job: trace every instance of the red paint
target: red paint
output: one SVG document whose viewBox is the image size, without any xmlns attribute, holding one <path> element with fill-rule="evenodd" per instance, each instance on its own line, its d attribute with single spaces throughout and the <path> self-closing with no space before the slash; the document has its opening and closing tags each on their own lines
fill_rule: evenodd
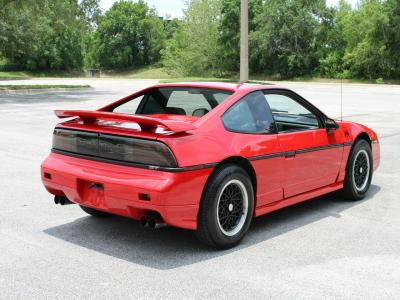
<svg viewBox="0 0 400 300">
<path fill-rule="evenodd" d="M 132 123 L 136 123 L 143 129 L 153 129 L 159 126 L 163 127 L 167 130 L 173 131 L 177 133 L 196 129 L 197 128 L 190 124 L 190 120 L 194 121 L 199 118 L 193 117 L 185 117 L 183 122 L 180 120 L 171 116 L 165 115 L 155 115 L 151 116 L 137 115 L 130 115 L 120 114 L 108 112 L 94 111 L 76 110 L 56 110 L 55 113 L 59 118 L 78 117 L 85 123 L 93 123 L 98 120 L 116 122 Z"/>
<path fill-rule="evenodd" d="M 57 127 L 160 140 L 170 147 L 176 158 L 180 168 L 213 163 L 218 164 L 229 158 L 238 157 L 248 160 L 256 175 L 256 208 L 254 214 L 258 216 L 280 208 L 318 196 L 341 188 L 350 151 L 352 146 L 334 147 L 334 145 L 353 142 L 360 134 L 366 133 L 372 142 L 374 170 L 379 166 L 380 152 L 376 133 L 365 126 L 350 122 L 338 122 L 339 128 L 328 133 L 326 128 L 288 133 L 272 134 L 250 134 L 229 132 L 223 127 L 221 116 L 231 105 L 250 92 L 263 89 L 276 89 L 280 87 L 268 85 L 257 85 L 251 86 L 222 83 L 182 83 L 178 84 L 160 84 L 155 87 L 172 86 L 213 88 L 228 90 L 234 93 L 202 118 L 172 115 L 128 115 L 106 112 L 111 104 L 96 111 L 58 111 L 57 116 L 62 117 L 79 116 L 82 117 L 62 123 Z M 191 229 L 196 229 L 198 208 L 204 186 L 212 171 L 213 167 L 181 172 L 167 172 L 106 163 L 51 153 L 41 165 L 42 180 L 47 190 L 54 195 L 64 195 L 71 201 L 115 214 L 137 219 L 151 211 L 159 212 L 163 219 L 168 225 Z M 292 155 L 273 157 L 266 159 L 254 159 L 260 156 L 311 148 L 324 149 Z M 139 124 L 143 130 L 105 125 L 102 121 Z M 160 128 L 176 132 L 169 135 L 161 134 L 155 129 Z M 102 184 L 102 188 L 89 188 L 94 183 Z M 154 87 L 150 87 L 132 95 L 137 95 Z M 139 195 L 148 195 L 149 199 L 140 199 Z"/>
<path fill-rule="evenodd" d="M 338 173 L 342 157 L 343 147 L 338 147 L 317 151 L 313 151 L 304 153 L 289 157 L 285 157 L 284 162 L 284 168 L 286 171 L 284 175 L 284 196 L 287 198 L 312 190 L 335 183 Z M 282 151 L 289 151 L 321 147 L 343 143 L 343 139 L 341 131 L 335 131 L 328 135 L 325 129 L 317 129 L 315 130 L 309 130 L 301 132 L 283 133 L 278 135 Z"/>
</svg>

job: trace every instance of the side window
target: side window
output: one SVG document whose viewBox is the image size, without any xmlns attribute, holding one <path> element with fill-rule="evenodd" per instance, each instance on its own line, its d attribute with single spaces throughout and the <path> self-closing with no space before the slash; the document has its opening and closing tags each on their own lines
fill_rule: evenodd
<svg viewBox="0 0 400 300">
<path fill-rule="evenodd" d="M 275 133 L 276 129 L 272 115 L 265 97 L 262 92 L 256 91 L 258 92 L 253 92 L 247 95 L 233 105 L 226 111 L 222 117 L 222 121 L 226 129 L 230 131 L 248 133 Z"/>
<path fill-rule="evenodd" d="M 266 93 L 265 96 L 271 109 L 273 117 L 276 123 L 279 132 L 287 132 L 319 128 L 319 124 L 317 116 L 311 112 L 306 108 L 302 105 L 293 99 L 288 96 L 280 94 Z"/>
<path fill-rule="evenodd" d="M 137 97 L 122 104 L 118 106 L 113 109 L 113 112 L 119 113 L 130 114 L 135 114 L 139 106 L 139 105 L 143 98 L 143 95 L 141 95 Z"/>
<path fill-rule="evenodd" d="M 208 112 L 212 109 L 210 105 L 203 94 L 199 93 L 198 94 L 192 93 L 187 92 L 189 91 L 181 91 L 177 90 L 172 92 L 168 100 L 166 108 L 166 113 L 185 115 L 190 115 L 188 116 L 196 115 L 197 111 L 201 111 Z"/>
</svg>

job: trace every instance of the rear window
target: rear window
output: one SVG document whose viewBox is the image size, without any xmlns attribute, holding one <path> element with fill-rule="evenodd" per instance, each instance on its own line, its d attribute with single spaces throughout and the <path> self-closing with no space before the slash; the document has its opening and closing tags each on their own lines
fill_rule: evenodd
<svg viewBox="0 0 400 300">
<path fill-rule="evenodd" d="M 178 87 L 164 87 L 151 90 L 128 100 L 111 108 L 113 112 L 116 112 L 128 114 L 169 114 L 193 116 L 203 116 L 228 98 L 233 92 L 223 90 L 198 88 Z"/>
</svg>

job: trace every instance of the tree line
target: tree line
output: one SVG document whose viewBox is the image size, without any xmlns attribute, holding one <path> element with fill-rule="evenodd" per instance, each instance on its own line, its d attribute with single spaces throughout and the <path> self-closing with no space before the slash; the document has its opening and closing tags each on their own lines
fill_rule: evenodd
<svg viewBox="0 0 400 300">
<path fill-rule="evenodd" d="M 182 19 L 163 18 L 143 1 L 122 0 L 115 2 L 109 10 L 104 13 L 99 6 L 99 0 L 0 0 L 0 65 L 28 70 L 81 70 L 87 68 L 116 69 L 133 68 L 157 64 L 164 67 L 169 73 L 179 76 L 235 76 L 239 69 L 239 32 L 240 0 L 188 0 Z M 249 60 L 251 73 L 273 76 L 277 78 L 290 78 L 307 75 L 334 78 L 364 78 L 369 79 L 386 78 L 400 78 L 400 0 L 362 0 L 355 8 L 344 0 L 334 7 L 327 6 L 325 0 L 249 0 Z"/>
</svg>

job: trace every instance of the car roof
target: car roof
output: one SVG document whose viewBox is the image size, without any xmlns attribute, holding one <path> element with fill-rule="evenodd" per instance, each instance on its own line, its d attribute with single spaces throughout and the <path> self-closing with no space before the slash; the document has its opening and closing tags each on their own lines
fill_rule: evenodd
<svg viewBox="0 0 400 300">
<path fill-rule="evenodd" d="M 158 84 L 152 87 L 187 87 L 202 88 L 217 89 L 226 90 L 234 92 L 241 90 L 242 91 L 250 91 L 264 89 L 279 88 L 283 88 L 272 84 L 246 83 L 221 82 L 177 82 L 175 83 L 170 83 Z"/>
</svg>

